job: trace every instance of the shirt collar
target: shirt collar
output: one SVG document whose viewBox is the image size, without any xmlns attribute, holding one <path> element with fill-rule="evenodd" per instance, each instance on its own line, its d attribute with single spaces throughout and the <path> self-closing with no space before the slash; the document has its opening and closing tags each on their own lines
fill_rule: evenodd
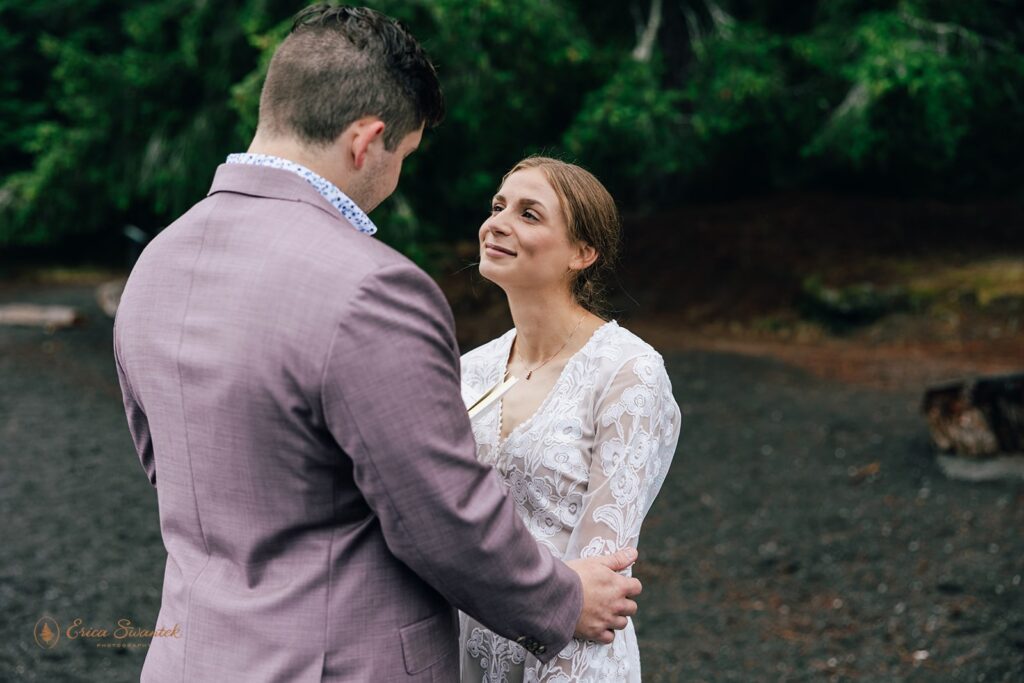
<svg viewBox="0 0 1024 683">
<path fill-rule="evenodd" d="M 226 163 L 265 166 L 290 171 L 300 176 L 316 189 L 320 195 L 336 208 L 340 214 L 362 233 L 373 235 L 377 232 L 377 228 L 365 212 L 334 184 L 306 167 L 286 159 L 272 155 L 243 153 L 234 153 L 227 156 Z"/>
</svg>

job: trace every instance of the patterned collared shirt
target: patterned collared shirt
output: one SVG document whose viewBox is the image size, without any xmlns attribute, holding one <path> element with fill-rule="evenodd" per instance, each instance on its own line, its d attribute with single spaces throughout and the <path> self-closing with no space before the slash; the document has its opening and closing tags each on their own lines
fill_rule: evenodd
<svg viewBox="0 0 1024 683">
<path fill-rule="evenodd" d="M 334 184 L 306 167 L 286 159 L 270 155 L 243 153 L 235 153 L 228 156 L 225 162 L 231 164 L 244 164 L 277 168 L 290 171 L 300 176 L 311 185 L 347 220 L 359 231 L 368 235 L 375 235 L 377 228 L 365 212 L 360 208 Z"/>
</svg>

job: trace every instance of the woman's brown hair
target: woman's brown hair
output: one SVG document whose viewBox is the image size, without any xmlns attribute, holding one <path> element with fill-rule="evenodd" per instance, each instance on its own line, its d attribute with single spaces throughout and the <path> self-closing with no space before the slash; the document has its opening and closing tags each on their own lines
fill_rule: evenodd
<svg viewBox="0 0 1024 683">
<path fill-rule="evenodd" d="M 542 156 L 530 156 L 517 163 L 502 179 L 502 183 L 515 172 L 530 169 L 538 169 L 543 173 L 561 202 L 570 241 L 591 245 L 599 255 L 594 263 L 574 275 L 571 284 L 571 294 L 580 305 L 595 314 L 602 315 L 608 305 L 604 297 L 607 287 L 606 278 L 612 271 L 618 256 L 621 233 L 621 220 L 613 198 L 595 176 L 580 166 L 556 159 Z"/>
</svg>

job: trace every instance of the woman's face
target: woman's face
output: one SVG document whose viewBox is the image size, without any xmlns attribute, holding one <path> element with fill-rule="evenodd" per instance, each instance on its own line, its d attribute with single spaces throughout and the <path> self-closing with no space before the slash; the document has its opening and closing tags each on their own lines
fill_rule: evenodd
<svg viewBox="0 0 1024 683">
<path fill-rule="evenodd" d="M 509 176 L 493 199 L 490 216 L 484 221 L 479 230 L 480 250 L 480 274 L 504 288 L 527 288 L 531 289 L 558 288 L 567 289 L 570 276 L 569 268 L 579 262 L 579 247 L 571 243 L 561 204 L 557 195 L 540 169 L 523 169 Z"/>
</svg>

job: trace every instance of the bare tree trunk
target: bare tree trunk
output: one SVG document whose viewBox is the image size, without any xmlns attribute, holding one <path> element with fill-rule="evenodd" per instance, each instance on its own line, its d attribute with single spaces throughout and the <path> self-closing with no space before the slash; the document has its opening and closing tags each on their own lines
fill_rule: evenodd
<svg viewBox="0 0 1024 683">
<path fill-rule="evenodd" d="M 646 62 L 650 60 L 660 27 L 662 20 L 662 0 L 652 0 L 649 16 L 646 26 L 632 54 L 633 59 L 640 62 Z"/>
</svg>

